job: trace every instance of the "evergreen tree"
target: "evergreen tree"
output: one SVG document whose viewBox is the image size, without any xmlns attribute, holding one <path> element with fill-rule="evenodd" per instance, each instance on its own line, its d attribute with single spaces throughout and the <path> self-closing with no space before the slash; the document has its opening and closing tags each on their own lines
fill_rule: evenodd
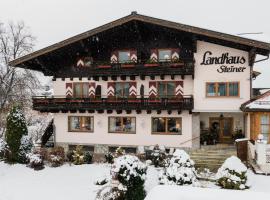
<svg viewBox="0 0 270 200">
<path fill-rule="evenodd" d="M 19 157 L 21 144 L 21 140 L 24 135 L 27 135 L 28 131 L 27 130 L 26 121 L 24 115 L 22 111 L 19 106 L 14 106 L 9 113 L 7 117 L 7 123 L 6 136 L 5 134 L 7 144 L 8 144 L 10 152 L 10 154 L 8 157 L 8 161 L 11 162 L 17 162 L 20 160 Z"/>
</svg>

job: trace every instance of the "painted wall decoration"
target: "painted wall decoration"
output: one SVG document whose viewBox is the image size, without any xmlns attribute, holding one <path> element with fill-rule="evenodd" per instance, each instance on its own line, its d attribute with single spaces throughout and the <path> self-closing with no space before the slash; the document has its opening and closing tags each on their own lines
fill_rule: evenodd
<svg viewBox="0 0 270 200">
<path fill-rule="evenodd" d="M 117 63 L 118 61 L 118 53 L 119 52 L 115 51 L 113 53 L 112 51 L 111 58 L 110 59 L 111 63 Z"/>
<path fill-rule="evenodd" d="M 172 55 L 171 59 L 174 60 L 179 60 L 180 56 L 179 58 L 179 49 L 172 49 Z"/>
<path fill-rule="evenodd" d="M 136 63 L 137 61 L 137 51 L 135 50 L 131 50 L 130 53 L 130 59 L 131 61 Z"/>
<path fill-rule="evenodd" d="M 157 82 L 155 81 L 150 81 L 149 84 L 149 98 L 156 98 L 157 96 Z"/>
<path fill-rule="evenodd" d="M 66 83 L 66 97 L 67 97 L 71 98 L 73 95 L 72 83 Z"/>
<path fill-rule="evenodd" d="M 107 95 L 108 97 L 112 97 L 115 96 L 115 83 L 113 82 L 108 82 L 107 87 Z"/>
<path fill-rule="evenodd" d="M 158 50 L 156 49 L 151 49 L 151 53 L 150 60 L 153 62 L 157 62 L 158 60 Z"/>
<path fill-rule="evenodd" d="M 77 67 L 90 67 L 92 65 L 93 61 L 92 57 L 86 57 L 78 59 L 78 60 L 76 64 Z"/>
<path fill-rule="evenodd" d="M 217 70 L 217 72 L 221 73 L 240 72 L 245 72 L 243 71 L 247 68 L 243 66 L 238 66 L 241 65 L 242 65 L 246 63 L 246 60 L 244 56 L 233 56 L 228 53 L 229 52 L 223 53 L 221 54 L 223 55 L 216 57 L 211 55 L 214 54 L 210 51 L 206 51 L 203 56 L 203 61 L 199 64 L 204 65 L 220 65 L 220 66 Z M 234 65 L 239 65 L 237 66 Z"/>
</svg>

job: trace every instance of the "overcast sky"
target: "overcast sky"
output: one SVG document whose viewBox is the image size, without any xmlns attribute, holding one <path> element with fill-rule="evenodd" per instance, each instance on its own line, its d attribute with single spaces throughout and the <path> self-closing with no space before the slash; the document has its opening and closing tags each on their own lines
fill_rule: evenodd
<svg viewBox="0 0 270 200">
<path fill-rule="evenodd" d="M 140 14 L 142 14 L 186 24 L 214 30 L 232 34 L 236 34 L 250 32 L 263 32 L 263 34 L 257 35 L 248 35 L 244 36 L 265 41 L 270 43 L 270 27 L 269 23 L 270 15 L 270 0 L 0 0 L 1 11 L 0 14 L 0 22 L 17 21 L 23 20 L 27 26 L 29 26 L 33 35 L 37 38 L 37 43 L 35 50 L 39 49 L 72 36 L 104 24 L 111 21 L 127 15 L 132 11 L 136 11 Z M 263 73 L 261 74 L 254 83 L 254 87 L 270 87 L 270 60 L 255 64 L 255 69 Z"/>
</svg>

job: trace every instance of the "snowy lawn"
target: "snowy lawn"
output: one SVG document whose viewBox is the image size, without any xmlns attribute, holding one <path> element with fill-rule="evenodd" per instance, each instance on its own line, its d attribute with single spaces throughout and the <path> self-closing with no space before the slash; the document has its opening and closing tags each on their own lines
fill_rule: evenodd
<svg viewBox="0 0 270 200">
<path fill-rule="evenodd" d="M 40 199 L 38 200 L 59 199 L 72 200 L 76 199 L 83 200 L 94 200 L 97 192 L 97 191 L 104 186 L 98 186 L 94 184 L 97 179 L 104 176 L 109 177 L 110 169 L 110 165 L 106 164 L 96 164 L 73 166 L 75 165 L 66 165 L 56 168 L 45 167 L 45 169 L 40 171 L 35 171 L 23 165 L 18 164 L 14 165 L 10 165 L 0 162 L 0 200 L 13 200 L 24 199 L 33 200 Z M 245 191 L 256 192 L 263 192 L 270 197 L 270 176 L 255 175 L 249 170 L 248 175 L 251 188 Z M 147 178 L 145 185 L 147 192 L 149 193 L 151 189 L 158 185 L 158 171 L 152 167 L 148 167 Z M 187 190 L 202 190 L 207 191 L 208 194 L 223 194 L 223 191 L 230 191 L 225 196 L 232 195 L 234 191 L 230 190 L 221 190 L 212 183 L 207 182 L 204 186 L 207 187 L 212 187 L 209 189 L 201 188 L 194 188 L 189 186 Z M 177 191 L 184 191 L 186 187 L 180 186 L 172 186 L 178 188 Z M 245 199 L 252 199 L 251 194 L 247 194 L 249 198 Z M 165 192 L 160 189 L 154 189 L 156 190 Z M 168 199 L 167 195 L 164 199 Z M 169 194 L 168 191 L 164 194 Z"/>
<path fill-rule="evenodd" d="M 20 199 L 35 200 L 37 199 L 42 200 L 54 199 L 63 200 L 94 200 L 97 192 L 97 191 L 104 186 L 98 186 L 94 184 L 97 179 L 104 176 L 109 177 L 110 171 L 110 165 L 106 164 L 98 164 L 80 165 L 76 166 L 67 164 L 57 168 L 46 167 L 40 171 L 35 171 L 23 165 L 18 164 L 14 165 L 10 165 L 0 162 L 0 200 L 16 200 Z M 149 167 L 147 177 L 146 186 L 146 190 L 149 191 L 158 184 L 158 172 L 153 167 Z"/>
</svg>

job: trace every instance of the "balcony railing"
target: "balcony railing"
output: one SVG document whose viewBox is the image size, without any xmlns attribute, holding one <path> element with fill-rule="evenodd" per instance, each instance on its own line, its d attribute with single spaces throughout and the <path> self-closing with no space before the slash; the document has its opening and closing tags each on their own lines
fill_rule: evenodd
<svg viewBox="0 0 270 200">
<path fill-rule="evenodd" d="M 42 112 L 56 112 L 63 111 L 61 112 L 74 111 L 91 111 L 114 110 L 146 110 L 148 111 L 155 110 L 159 111 L 164 110 L 169 110 L 167 111 L 177 110 L 178 111 L 187 110 L 191 112 L 193 108 L 193 96 L 184 96 L 180 98 L 175 96 L 171 97 L 154 98 L 144 97 L 139 96 L 135 98 L 120 98 L 114 97 L 106 98 L 108 97 L 82 98 L 78 98 L 74 97 L 72 98 L 68 98 L 64 96 L 33 96 L 33 109 L 38 110 Z"/>
<path fill-rule="evenodd" d="M 125 63 L 114 63 L 98 61 L 94 62 L 88 66 L 81 67 L 77 67 L 77 70 L 73 70 L 70 72 L 61 71 L 60 77 L 78 77 L 87 75 L 93 77 L 100 77 L 123 76 L 150 76 L 173 75 L 194 75 L 194 58 L 185 58 L 178 61 L 174 61 L 152 62 L 139 60 L 135 62 L 130 61 Z"/>
</svg>

